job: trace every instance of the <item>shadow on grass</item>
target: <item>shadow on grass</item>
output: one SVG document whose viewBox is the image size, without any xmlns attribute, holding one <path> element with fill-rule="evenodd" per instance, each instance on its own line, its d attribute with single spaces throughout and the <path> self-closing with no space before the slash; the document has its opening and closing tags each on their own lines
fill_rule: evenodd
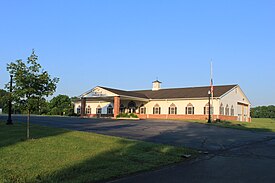
<svg viewBox="0 0 275 183">
<path fill-rule="evenodd" d="M 113 137 L 94 134 L 40 126 L 36 125 L 31 125 L 31 137 L 39 140 L 29 141 L 31 143 L 19 143 L 25 140 L 26 132 L 26 123 L 17 123 L 11 126 L 7 126 L 3 121 L 0 124 L 0 152 L 3 151 L 5 158 L 1 161 L 2 172 L 0 172 L 0 179 L 11 182 L 95 182 L 112 179 L 142 171 L 151 170 L 158 167 L 182 161 L 184 159 L 183 154 L 195 153 L 194 151 L 163 145 L 142 142 Z M 49 139 L 44 137 L 54 137 Z M 11 152 L 16 154 L 10 154 Z M 11 147 L 5 148 L 7 146 Z"/>
<path fill-rule="evenodd" d="M 0 140 L 1 138 L 0 144 L 0 148 L 15 144 L 26 140 L 26 123 L 15 123 L 12 125 L 6 125 L 6 122 L 2 121 L 0 121 Z M 30 124 L 30 139 L 36 139 L 59 135 L 68 132 L 68 130 L 59 128 L 53 128 Z"/>
<path fill-rule="evenodd" d="M 134 141 L 130 142 L 122 139 L 118 141 L 118 147 L 102 152 L 91 158 L 86 159 L 82 162 L 54 172 L 47 175 L 38 176 L 30 182 L 70 182 L 74 183 L 83 182 L 103 182 L 124 176 L 129 175 L 136 173 L 155 169 L 167 165 L 179 162 L 185 159 L 183 156 L 184 152 L 180 151 L 173 147 L 158 145 L 150 143 L 146 143 L 138 141 Z M 191 151 L 185 152 L 190 154 Z"/>
</svg>

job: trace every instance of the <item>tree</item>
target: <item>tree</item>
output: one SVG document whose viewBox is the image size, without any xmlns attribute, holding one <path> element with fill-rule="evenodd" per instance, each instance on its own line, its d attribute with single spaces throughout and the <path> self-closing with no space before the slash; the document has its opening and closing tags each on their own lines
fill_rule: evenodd
<svg viewBox="0 0 275 183">
<path fill-rule="evenodd" d="M 31 56 L 27 58 L 27 63 L 25 63 L 21 60 L 17 60 L 7 65 L 7 70 L 10 74 L 14 76 L 13 83 L 13 91 L 12 96 L 13 100 L 21 104 L 26 109 L 28 114 L 27 123 L 27 139 L 29 139 L 30 129 L 30 115 L 32 111 L 36 108 L 38 102 L 42 100 L 43 97 L 47 97 L 51 95 L 56 91 L 56 85 L 60 79 L 55 77 L 52 79 L 48 72 L 43 70 L 41 65 L 37 63 L 38 58 L 33 49 Z M 9 89 L 9 84 L 7 84 L 5 88 Z"/>
<path fill-rule="evenodd" d="M 251 117 L 256 118 L 275 118 L 275 106 L 271 105 L 269 106 L 259 106 L 251 109 Z"/>
<path fill-rule="evenodd" d="M 73 105 L 71 99 L 66 95 L 59 95 L 55 97 L 50 101 L 49 107 L 50 105 L 50 114 L 53 115 L 71 115 L 72 110 L 70 109 L 73 109 Z"/>
</svg>

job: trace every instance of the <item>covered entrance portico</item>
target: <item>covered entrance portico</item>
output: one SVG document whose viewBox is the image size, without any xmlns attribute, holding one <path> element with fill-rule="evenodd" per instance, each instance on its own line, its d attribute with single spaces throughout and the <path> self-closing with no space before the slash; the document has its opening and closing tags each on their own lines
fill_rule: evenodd
<svg viewBox="0 0 275 183">
<path fill-rule="evenodd" d="M 115 93 L 100 87 L 97 87 L 92 90 L 80 96 L 78 102 L 76 100 L 77 113 L 81 115 L 83 117 L 116 117 L 118 114 L 123 113 L 139 113 L 139 107 L 143 106 L 145 104 L 149 101 L 148 99 L 134 96 L 129 96 L 120 94 L 119 91 Z"/>
</svg>

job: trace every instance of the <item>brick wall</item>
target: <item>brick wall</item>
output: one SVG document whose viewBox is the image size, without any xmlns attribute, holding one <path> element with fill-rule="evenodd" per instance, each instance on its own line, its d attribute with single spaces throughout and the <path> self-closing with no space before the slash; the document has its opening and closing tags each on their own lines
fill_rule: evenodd
<svg viewBox="0 0 275 183">
<path fill-rule="evenodd" d="M 158 115 L 148 114 L 136 114 L 138 115 L 140 119 L 178 119 L 195 120 L 208 120 L 208 115 L 170 115 L 162 114 Z M 223 116 L 219 115 L 219 117 L 220 120 L 235 121 L 237 120 L 237 117 L 235 116 Z M 218 117 L 217 115 L 214 115 L 213 117 L 215 121 Z"/>
<path fill-rule="evenodd" d="M 115 117 L 119 114 L 120 106 L 120 97 L 119 96 L 115 96 L 114 99 L 114 117 Z"/>
</svg>

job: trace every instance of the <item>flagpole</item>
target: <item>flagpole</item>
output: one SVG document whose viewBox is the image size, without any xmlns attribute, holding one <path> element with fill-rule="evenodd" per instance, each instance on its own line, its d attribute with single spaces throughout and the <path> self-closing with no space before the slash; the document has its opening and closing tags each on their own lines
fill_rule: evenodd
<svg viewBox="0 0 275 183">
<path fill-rule="evenodd" d="M 211 65 L 210 63 L 211 67 L 211 70 L 210 68 L 211 72 L 211 86 L 212 90 L 211 95 L 211 106 L 213 107 L 212 110 L 213 110 L 212 115 L 212 120 L 214 120 L 214 101 L 213 103 L 214 97 L 214 93 L 213 78 L 213 67 L 212 58 L 211 60 Z"/>
</svg>

